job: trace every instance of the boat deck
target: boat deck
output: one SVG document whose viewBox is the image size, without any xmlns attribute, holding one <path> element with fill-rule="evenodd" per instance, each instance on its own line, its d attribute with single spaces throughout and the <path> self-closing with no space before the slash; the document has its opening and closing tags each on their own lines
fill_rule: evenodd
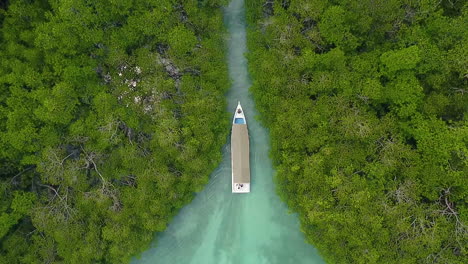
<svg viewBox="0 0 468 264">
<path fill-rule="evenodd" d="M 250 192 L 250 174 L 249 151 L 249 142 L 248 129 L 246 124 L 233 124 L 232 129 L 231 139 L 232 179 L 232 193 L 246 193 Z"/>
</svg>

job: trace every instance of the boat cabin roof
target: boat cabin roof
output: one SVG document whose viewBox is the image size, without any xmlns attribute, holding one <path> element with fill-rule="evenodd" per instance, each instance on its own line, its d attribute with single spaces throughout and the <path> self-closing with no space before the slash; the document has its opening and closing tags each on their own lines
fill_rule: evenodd
<svg viewBox="0 0 468 264">
<path fill-rule="evenodd" d="M 249 143 L 248 130 L 246 124 L 233 124 L 232 128 L 231 141 L 231 153 L 233 162 L 232 163 L 233 183 L 250 183 L 250 175 L 249 152 Z"/>
</svg>

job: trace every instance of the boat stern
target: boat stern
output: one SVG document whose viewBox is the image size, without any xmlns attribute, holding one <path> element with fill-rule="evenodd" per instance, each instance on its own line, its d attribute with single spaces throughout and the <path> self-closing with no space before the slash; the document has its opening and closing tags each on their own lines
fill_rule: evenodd
<svg viewBox="0 0 468 264">
<path fill-rule="evenodd" d="M 232 186 L 232 193 L 249 193 L 250 191 L 250 183 L 234 183 Z"/>
</svg>

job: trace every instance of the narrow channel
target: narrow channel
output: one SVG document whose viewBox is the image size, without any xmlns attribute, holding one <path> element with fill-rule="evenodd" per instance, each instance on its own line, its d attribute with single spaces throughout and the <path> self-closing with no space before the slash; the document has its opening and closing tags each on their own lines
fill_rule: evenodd
<svg viewBox="0 0 468 264">
<path fill-rule="evenodd" d="M 288 209 L 275 192 L 272 164 L 269 158 L 269 139 L 267 130 L 254 119 L 257 114 L 252 98 L 248 90 L 251 84 L 248 74 L 247 61 L 244 55 L 247 51 L 244 0 L 232 0 L 225 10 L 225 23 L 228 30 L 228 65 L 232 86 L 227 95 L 228 111 L 233 112 L 239 100 L 245 112 L 249 128 L 251 173 L 252 186 L 250 194 L 231 194 L 231 185 L 230 147 L 228 142 L 223 149 L 223 160 L 219 167 L 212 173 L 209 183 L 202 192 L 198 193 L 192 202 L 183 208 L 163 233 L 157 234 L 157 242 L 139 258 L 132 263 L 195 264 L 229 264 L 233 263 L 244 264 L 271 264 L 304 263 L 313 264 L 324 263 L 315 248 L 305 242 L 304 236 L 300 231 L 299 222 L 296 215 L 288 213 Z"/>
</svg>

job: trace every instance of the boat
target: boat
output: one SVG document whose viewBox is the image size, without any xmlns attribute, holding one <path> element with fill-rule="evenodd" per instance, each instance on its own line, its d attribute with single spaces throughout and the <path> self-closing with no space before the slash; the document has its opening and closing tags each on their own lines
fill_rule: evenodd
<svg viewBox="0 0 468 264">
<path fill-rule="evenodd" d="M 250 193 L 250 172 L 249 149 L 249 139 L 247 123 L 243 110 L 239 101 L 234 114 L 231 137 L 231 154 L 232 176 L 232 193 Z"/>
</svg>

